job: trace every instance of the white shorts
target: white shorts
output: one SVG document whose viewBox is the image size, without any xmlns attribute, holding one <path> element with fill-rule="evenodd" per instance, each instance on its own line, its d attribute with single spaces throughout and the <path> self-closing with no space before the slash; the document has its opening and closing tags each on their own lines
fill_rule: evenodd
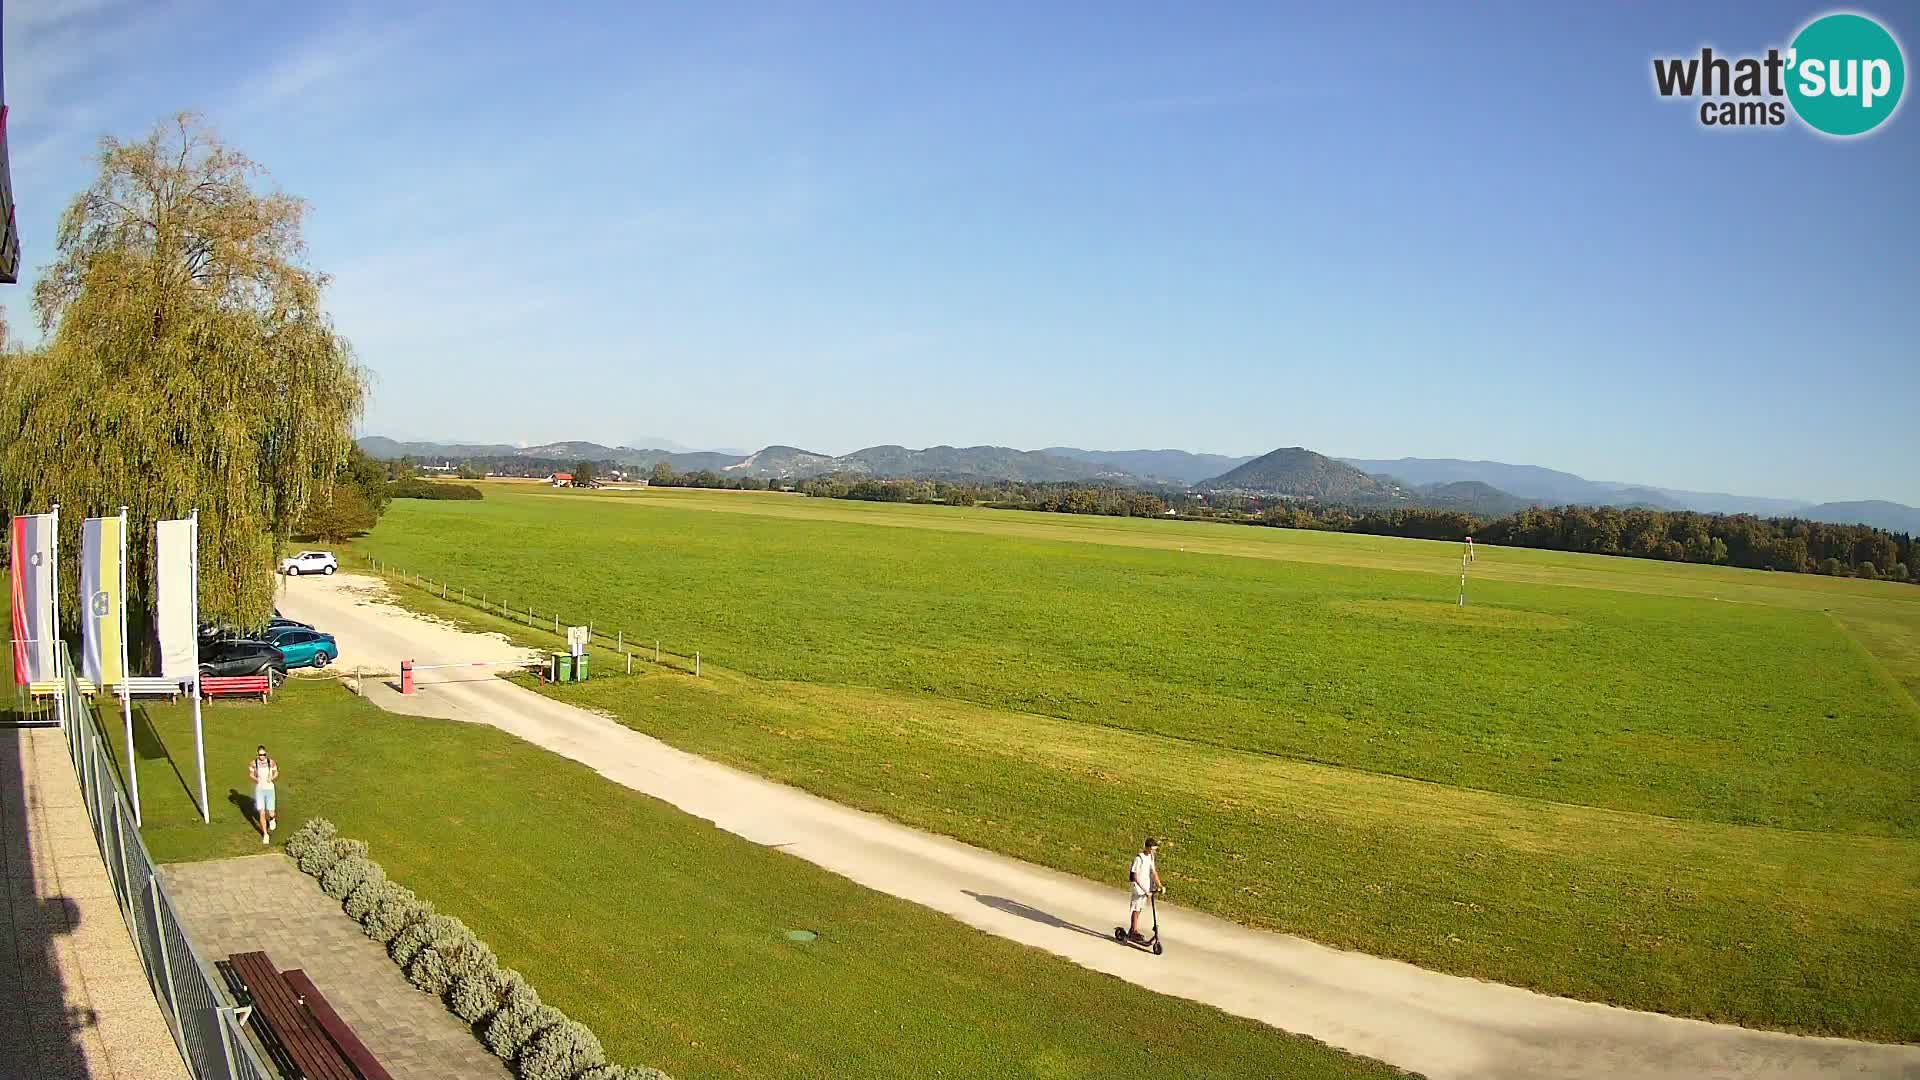
<svg viewBox="0 0 1920 1080">
<path fill-rule="evenodd" d="M 1149 894 L 1140 890 L 1135 886 L 1132 892 L 1130 906 L 1130 911 L 1136 913 L 1146 909 L 1149 901 Z"/>
</svg>

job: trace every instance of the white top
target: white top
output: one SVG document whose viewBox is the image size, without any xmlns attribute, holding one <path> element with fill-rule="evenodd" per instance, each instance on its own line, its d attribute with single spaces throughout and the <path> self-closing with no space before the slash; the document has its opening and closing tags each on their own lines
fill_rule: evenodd
<svg viewBox="0 0 1920 1080">
<path fill-rule="evenodd" d="M 1137 894 L 1144 895 L 1151 892 L 1155 867 L 1155 856 L 1144 851 L 1136 855 L 1131 865 L 1130 876 L 1133 889 Z"/>
<path fill-rule="evenodd" d="M 265 789 L 274 787 L 274 780 L 277 773 L 277 764 L 273 759 L 256 757 L 250 764 L 249 770 L 250 776 L 256 787 Z"/>
</svg>

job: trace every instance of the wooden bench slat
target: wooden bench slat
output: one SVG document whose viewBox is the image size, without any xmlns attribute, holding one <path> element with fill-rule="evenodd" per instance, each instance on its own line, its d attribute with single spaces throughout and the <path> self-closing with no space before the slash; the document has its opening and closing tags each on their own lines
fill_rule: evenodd
<svg viewBox="0 0 1920 1080">
<path fill-rule="evenodd" d="M 292 988 L 263 951 L 231 955 L 236 972 L 241 976 L 254 1002 L 255 1016 L 272 1029 L 301 1073 L 309 1080 L 356 1080 L 350 1065 L 300 1002 Z"/>
<path fill-rule="evenodd" d="M 301 1073 L 270 1026 L 264 1023 L 257 1025 L 248 1024 L 253 1034 L 280 1075 L 284 1077 L 297 1076 Z M 215 961 L 215 967 L 226 983 L 237 1004 L 254 1006 L 253 997 L 231 959 Z"/>
<path fill-rule="evenodd" d="M 353 1030 L 340 1016 L 303 970 L 295 969 L 281 973 L 312 1014 L 321 1028 L 333 1041 L 361 1080 L 392 1080 L 391 1076 Z"/>
</svg>

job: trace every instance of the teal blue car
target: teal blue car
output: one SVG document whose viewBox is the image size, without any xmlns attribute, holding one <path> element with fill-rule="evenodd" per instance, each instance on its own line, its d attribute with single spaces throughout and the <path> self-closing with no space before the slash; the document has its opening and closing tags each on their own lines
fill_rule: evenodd
<svg viewBox="0 0 1920 1080">
<path fill-rule="evenodd" d="M 289 669 L 305 667 L 326 668 L 340 653 L 333 636 L 305 626 L 284 625 L 270 628 L 263 636 L 265 640 L 277 647 L 285 657 L 285 666 Z"/>
</svg>

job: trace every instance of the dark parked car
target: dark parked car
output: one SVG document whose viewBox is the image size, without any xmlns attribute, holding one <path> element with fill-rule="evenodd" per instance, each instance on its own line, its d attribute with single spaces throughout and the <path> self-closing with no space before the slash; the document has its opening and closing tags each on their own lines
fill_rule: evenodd
<svg viewBox="0 0 1920 1080">
<path fill-rule="evenodd" d="M 278 648 L 268 642 L 241 640 L 225 640 L 203 645 L 200 651 L 200 674 L 204 677 L 240 676 L 268 673 L 277 679 L 286 675 L 285 657 Z"/>
<path fill-rule="evenodd" d="M 276 614 L 268 621 L 266 629 L 267 634 L 285 628 L 308 630 L 314 630 L 312 625 Z"/>
</svg>

